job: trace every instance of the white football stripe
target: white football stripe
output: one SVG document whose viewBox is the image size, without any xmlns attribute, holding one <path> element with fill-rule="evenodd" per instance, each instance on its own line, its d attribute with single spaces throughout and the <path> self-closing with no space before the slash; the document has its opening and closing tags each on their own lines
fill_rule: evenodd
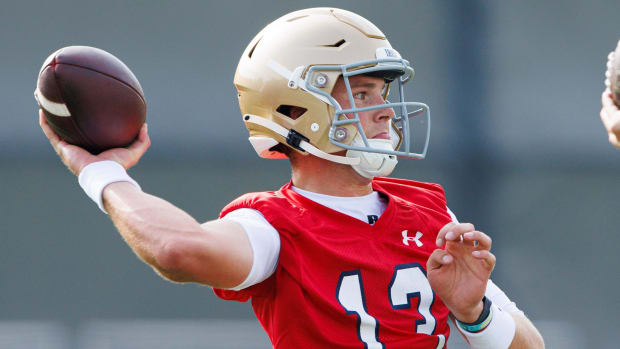
<svg viewBox="0 0 620 349">
<path fill-rule="evenodd" d="M 37 87 L 35 91 L 35 97 L 39 103 L 40 106 L 47 111 L 52 114 L 61 117 L 70 117 L 71 115 L 67 107 L 64 103 L 59 103 L 51 101 L 44 96 Z"/>
</svg>

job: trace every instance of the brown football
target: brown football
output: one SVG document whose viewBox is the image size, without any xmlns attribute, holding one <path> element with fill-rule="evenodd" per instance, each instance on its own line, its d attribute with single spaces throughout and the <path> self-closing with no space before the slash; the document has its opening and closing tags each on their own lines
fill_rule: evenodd
<svg viewBox="0 0 620 349">
<path fill-rule="evenodd" d="M 35 95 L 48 123 L 57 134 L 69 143 L 80 146 L 95 154 L 111 148 L 128 146 L 136 137 L 146 118 L 146 104 L 143 91 L 136 77 L 124 63 L 111 54 L 98 48 L 83 46 L 69 46 L 58 50 L 50 55 L 45 61 L 39 73 Z"/>
<path fill-rule="evenodd" d="M 616 105 L 620 107 L 620 41 L 619 41 L 616 50 L 610 53 L 608 57 L 606 77 L 606 84 L 609 88 L 612 94 L 612 97 Z"/>
</svg>

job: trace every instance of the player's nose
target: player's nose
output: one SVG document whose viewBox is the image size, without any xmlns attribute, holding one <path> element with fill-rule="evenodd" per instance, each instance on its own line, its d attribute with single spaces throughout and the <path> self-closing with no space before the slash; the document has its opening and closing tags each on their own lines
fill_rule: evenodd
<svg viewBox="0 0 620 349">
<path fill-rule="evenodd" d="M 392 120 L 395 115 L 394 109 L 390 107 L 386 107 L 386 108 L 377 109 L 377 111 L 375 114 L 375 121 L 378 122 L 384 122 Z M 381 97 L 381 103 L 383 104 L 387 104 L 388 102 L 384 100 Z"/>
</svg>

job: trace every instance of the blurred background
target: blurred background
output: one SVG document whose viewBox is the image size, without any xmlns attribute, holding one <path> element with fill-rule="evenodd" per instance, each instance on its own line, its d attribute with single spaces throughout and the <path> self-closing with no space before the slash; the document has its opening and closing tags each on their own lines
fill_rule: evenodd
<svg viewBox="0 0 620 349">
<path fill-rule="evenodd" d="M 2 104 L 0 143 L 0 348 L 265 348 L 270 347 L 248 304 L 219 301 L 206 286 L 172 284 L 163 280 L 131 253 L 109 220 L 82 192 L 75 179 L 61 164 L 37 125 L 37 107 L 32 94 L 42 61 L 56 49 L 73 44 L 101 47 L 122 59 L 138 77 L 146 94 L 152 147 L 131 173 L 145 191 L 165 198 L 203 222 L 216 217 L 224 205 L 244 192 L 277 189 L 290 178 L 287 161 L 258 159 L 249 144 L 236 101 L 232 79 L 239 56 L 252 37 L 267 24 L 285 13 L 302 8 L 334 5 L 363 15 L 383 30 L 394 47 L 412 63 L 417 73 L 407 95 L 431 106 L 433 127 L 428 156 L 424 161 L 402 160 L 393 176 L 441 183 L 446 189 L 449 205 L 461 221 L 470 221 L 494 238 L 494 251 L 499 260 L 491 278 L 524 310 L 544 335 L 548 348 L 619 348 L 619 322 L 620 246 L 620 152 L 609 144 L 599 118 L 606 57 L 620 38 L 620 2 L 615 0 L 565 1 L 298 1 L 23 1 L 4 2 L 0 11 L 0 93 Z M 455 334 L 449 341 L 451 349 L 464 347 Z"/>
</svg>

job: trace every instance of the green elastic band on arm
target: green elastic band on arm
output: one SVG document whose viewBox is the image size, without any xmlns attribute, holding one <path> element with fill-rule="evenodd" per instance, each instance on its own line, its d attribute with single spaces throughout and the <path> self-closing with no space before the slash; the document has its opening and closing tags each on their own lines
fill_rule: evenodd
<svg viewBox="0 0 620 349">
<path fill-rule="evenodd" d="M 493 313 L 491 307 L 492 302 L 485 296 L 483 299 L 483 310 L 480 316 L 475 322 L 471 323 L 464 323 L 455 318 L 456 322 L 463 330 L 471 333 L 475 333 L 479 332 L 483 330 L 488 326 L 492 319 Z"/>
</svg>

